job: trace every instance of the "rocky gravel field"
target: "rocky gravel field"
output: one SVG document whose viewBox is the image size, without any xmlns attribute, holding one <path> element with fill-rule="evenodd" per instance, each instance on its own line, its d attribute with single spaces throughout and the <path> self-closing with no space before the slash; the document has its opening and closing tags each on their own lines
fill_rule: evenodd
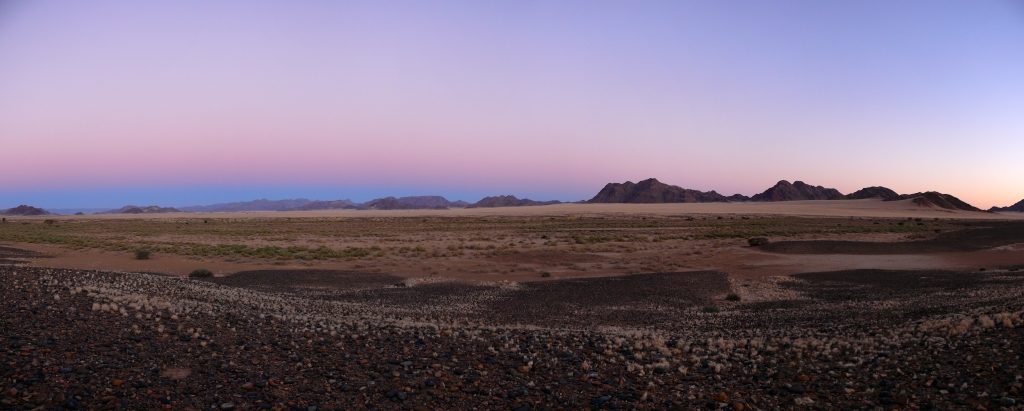
<svg viewBox="0 0 1024 411">
<path fill-rule="evenodd" d="M 1010 270 L 966 273 L 863 270 L 738 281 L 716 272 L 672 273 L 528 283 L 465 284 L 428 279 L 408 280 L 347 272 L 243 273 L 234 278 L 206 280 L 133 273 L 37 268 L 0 265 L 0 349 L 0 410 L 108 409 L 253 410 L 378 410 L 715 409 L 746 410 L 812 409 L 845 410 L 1022 409 L 1024 277 Z"/>
</svg>

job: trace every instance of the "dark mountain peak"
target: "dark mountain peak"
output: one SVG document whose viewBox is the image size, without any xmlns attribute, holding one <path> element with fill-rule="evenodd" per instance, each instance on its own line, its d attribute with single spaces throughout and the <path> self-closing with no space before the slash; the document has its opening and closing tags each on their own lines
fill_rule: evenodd
<svg viewBox="0 0 1024 411">
<path fill-rule="evenodd" d="M 888 201 L 894 201 L 910 199 L 915 204 L 927 207 L 935 207 L 953 210 L 976 211 L 983 211 L 951 195 L 932 191 L 930 192 L 921 192 L 913 194 L 907 194 L 901 195 L 897 198 L 885 200 Z"/>
<path fill-rule="evenodd" d="M 885 200 L 895 199 L 899 199 L 899 194 L 888 188 L 880 186 L 873 186 L 871 187 L 867 187 L 845 196 L 845 199 L 853 200 L 862 199 L 877 198 Z"/>
<path fill-rule="evenodd" d="M 154 205 L 144 207 L 131 205 L 127 205 L 118 209 L 102 212 L 96 214 L 148 214 L 161 213 L 182 212 L 174 207 L 161 207 Z"/>
<path fill-rule="evenodd" d="M 1024 212 L 1024 199 L 1012 205 L 1007 207 L 993 207 L 988 211 L 999 212 Z"/>
<path fill-rule="evenodd" d="M 820 186 L 812 186 L 801 181 L 797 181 L 792 184 L 785 180 L 781 180 L 772 187 L 761 193 L 751 197 L 749 201 L 760 201 L 764 202 L 785 201 L 816 200 L 827 200 L 843 198 L 842 194 L 837 190 Z"/>
<path fill-rule="evenodd" d="M 31 206 L 24 205 L 20 205 L 3 211 L 0 211 L 0 215 L 17 216 L 27 216 L 48 215 L 52 214 L 47 211 L 43 209 Z"/>
<path fill-rule="evenodd" d="M 714 191 L 704 192 L 662 183 L 653 177 L 634 184 L 629 181 L 622 183 L 609 183 L 596 195 L 586 202 L 591 203 L 693 203 L 716 202 L 729 202 L 729 198 L 721 195 Z M 746 197 L 737 195 L 740 199 Z"/>
</svg>

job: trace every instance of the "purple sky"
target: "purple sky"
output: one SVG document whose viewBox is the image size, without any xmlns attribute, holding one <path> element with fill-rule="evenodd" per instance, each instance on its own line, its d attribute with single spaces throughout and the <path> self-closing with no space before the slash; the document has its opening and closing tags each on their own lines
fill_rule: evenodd
<svg viewBox="0 0 1024 411">
<path fill-rule="evenodd" d="M 752 195 L 783 179 L 833 187 L 845 193 L 879 184 L 903 193 L 932 190 L 951 193 L 979 207 L 1012 205 L 1024 195 L 1024 2 L 1004 1 L 607 2 L 488 2 L 30 1 L 0 4 L 0 208 L 24 203 L 53 208 L 122 206 L 127 203 L 177 206 L 267 198 L 369 199 L 385 195 L 440 195 L 474 201 L 485 195 L 512 194 L 538 199 L 577 200 L 592 197 L 605 183 L 652 178 L 689 188 Z"/>
</svg>

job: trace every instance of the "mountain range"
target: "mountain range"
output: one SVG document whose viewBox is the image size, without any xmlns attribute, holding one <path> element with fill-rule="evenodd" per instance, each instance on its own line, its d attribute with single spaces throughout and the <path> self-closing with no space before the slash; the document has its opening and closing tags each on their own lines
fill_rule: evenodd
<svg viewBox="0 0 1024 411">
<path fill-rule="evenodd" d="M 923 192 L 901 195 L 890 189 L 878 186 L 864 188 L 848 195 L 844 195 L 836 189 L 810 185 L 801 181 L 789 182 L 785 180 L 780 181 L 770 188 L 749 198 L 739 194 L 727 197 L 721 195 L 714 191 L 703 192 L 662 183 L 653 178 L 634 183 L 630 182 L 607 184 L 596 196 L 586 202 L 591 203 L 697 203 L 720 202 L 767 202 L 821 200 L 851 200 L 877 198 L 887 201 L 912 200 L 917 205 L 955 210 L 982 211 L 951 195 L 934 192 Z"/>
<path fill-rule="evenodd" d="M 144 207 L 130 205 L 117 209 L 93 214 L 146 214 L 169 213 L 180 212 L 182 211 L 172 207 L 160 207 L 155 205 Z"/>
<path fill-rule="evenodd" d="M 911 194 L 899 194 L 889 188 L 878 186 L 867 187 L 846 195 L 833 188 L 811 185 L 800 181 L 790 182 L 782 180 L 766 190 L 750 197 L 739 194 L 725 196 L 713 190 L 705 192 L 662 183 L 653 177 L 639 182 L 608 183 L 592 198 L 581 203 L 702 203 L 725 202 L 766 202 L 824 200 L 855 200 L 876 198 L 885 201 L 910 200 L 919 206 L 968 211 L 983 211 L 951 195 L 935 192 L 922 192 Z M 538 201 L 507 195 L 486 197 L 473 204 L 463 201 L 449 201 L 443 196 L 426 196 L 388 197 L 375 199 L 364 203 L 357 203 L 348 199 L 327 201 L 300 199 L 273 200 L 261 199 L 245 202 L 221 203 L 203 206 L 191 206 L 178 208 L 153 206 L 143 207 L 131 205 L 93 214 L 141 214 L 187 212 L 307 211 L 314 210 L 348 209 L 359 210 L 402 210 L 530 206 L 560 204 L 558 200 Z M 23 205 L 0 211 L 0 215 L 47 215 L 52 214 L 39 208 Z M 991 207 L 990 212 L 1024 212 L 1024 200 L 1008 207 Z"/>
<path fill-rule="evenodd" d="M 247 202 L 241 202 L 221 203 L 204 206 L 191 206 L 178 208 L 183 212 L 241 212 L 264 211 L 280 211 L 288 209 L 293 209 L 304 206 L 313 202 L 313 201 L 303 198 L 295 199 L 278 200 L 274 201 L 265 199 L 259 199 Z M 339 200 L 354 205 L 356 204 L 348 200 Z"/>
</svg>

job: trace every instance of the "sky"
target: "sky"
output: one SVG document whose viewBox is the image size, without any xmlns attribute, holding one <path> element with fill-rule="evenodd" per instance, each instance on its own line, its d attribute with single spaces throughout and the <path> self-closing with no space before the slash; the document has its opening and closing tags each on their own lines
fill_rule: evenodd
<svg viewBox="0 0 1024 411">
<path fill-rule="evenodd" d="M 1024 4 L 1019 1 L 664 1 L 442 1 L 300 1 L 14 1 L 0 3 L 0 208 L 24 204 L 55 208 L 143 205 L 182 206 L 268 198 L 352 199 L 359 202 L 382 196 L 435 195 L 474 201 L 484 196 L 508 194 L 535 199 L 583 200 L 594 196 L 606 183 L 651 178 L 686 188 L 753 195 L 783 179 L 833 187 L 845 193 L 880 184 L 905 194 L 931 190 L 952 194 L 978 207 L 1006 206 L 1024 199 Z"/>
</svg>

